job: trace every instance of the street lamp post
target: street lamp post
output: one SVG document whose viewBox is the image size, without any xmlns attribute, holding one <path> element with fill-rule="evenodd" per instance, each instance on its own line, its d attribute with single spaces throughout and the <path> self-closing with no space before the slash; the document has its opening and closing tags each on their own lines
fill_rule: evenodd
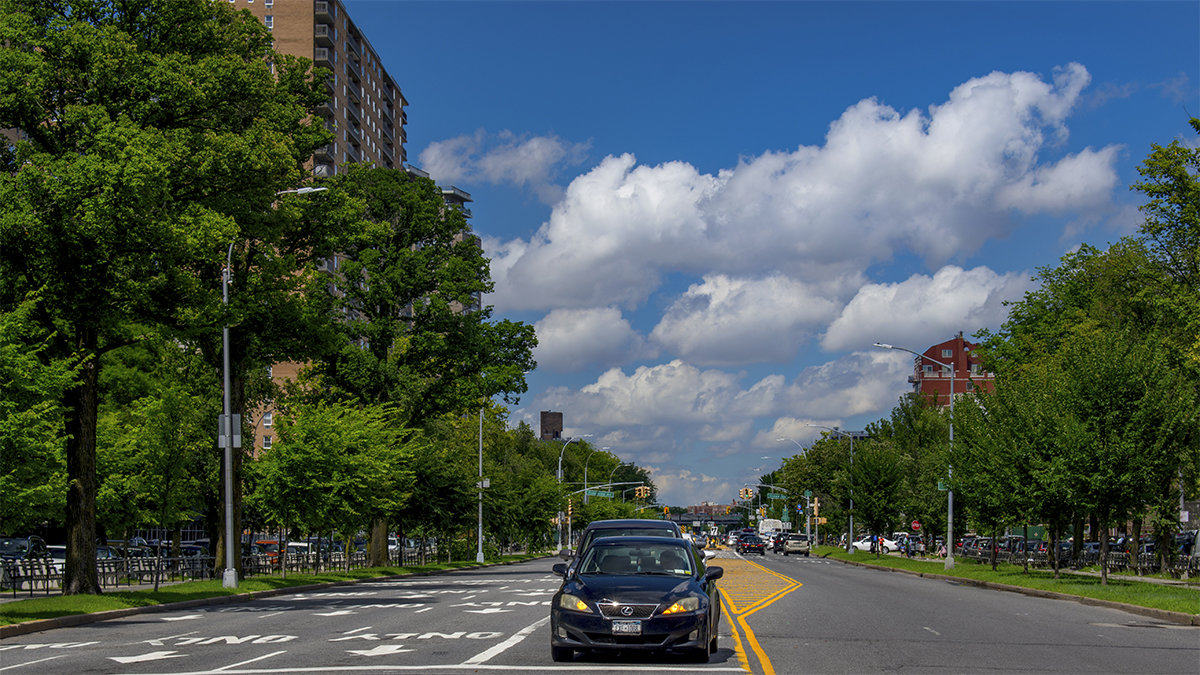
<svg viewBox="0 0 1200 675">
<path fill-rule="evenodd" d="M 478 503 L 477 544 L 477 554 L 476 558 L 478 563 L 484 563 L 482 527 L 483 501 L 483 490 L 485 486 L 483 475 L 483 421 L 484 409 L 481 407 L 479 414 L 479 433 L 478 452 L 479 470 Z"/>
<path fill-rule="evenodd" d="M 949 430 L 949 447 L 952 456 L 954 435 L 954 385 L 957 373 L 953 364 L 946 364 L 907 348 L 895 346 L 890 344 L 875 342 L 874 346 L 885 349 L 904 351 L 912 354 L 921 359 L 925 359 L 950 370 L 950 398 L 949 409 L 950 413 Z M 946 556 L 944 564 L 944 570 L 952 570 L 954 566 L 953 552 L 954 548 L 953 529 L 953 490 L 947 485 L 948 497 L 948 515 L 946 545 Z M 948 463 L 948 479 L 952 479 L 952 463 Z"/>
<path fill-rule="evenodd" d="M 583 502 L 585 505 L 589 503 L 589 495 L 587 490 L 588 486 L 588 466 L 590 462 L 590 456 L 597 450 L 593 448 L 588 454 L 585 462 L 584 483 L 584 493 Z M 605 446 L 599 449 L 602 451 L 607 451 L 611 446 Z"/>
<path fill-rule="evenodd" d="M 225 525 L 225 565 L 222 578 L 223 588 L 237 588 L 238 580 L 234 554 L 235 547 L 234 534 L 234 517 L 232 468 L 233 444 L 233 427 L 231 411 L 231 385 L 230 378 L 229 331 L 228 318 L 223 325 L 223 413 L 224 455 L 223 460 L 225 501 L 224 505 Z M 224 307 L 228 312 L 228 286 L 231 280 L 232 249 L 235 242 L 230 242 L 227 252 L 227 263 L 222 274 L 222 294 Z"/>
<path fill-rule="evenodd" d="M 564 444 L 558 460 L 557 476 L 557 480 L 561 487 L 563 477 L 562 464 L 563 456 L 568 445 L 579 438 L 591 437 L 593 434 L 585 434 L 580 437 L 569 437 Z M 557 530 L 557 550 L 562 551 L 562 520 L 563 512 L 559 511 L 558 525 Z"/>
<path fill-rule="evenodd" d="M 226 319 L 222 331 L 223 367 L 223 412 L 221 431 L 224 435 L 223 444 L 225 543 L 225 565 L 222 577 L 222 587 L 227 588 L 237 588 L 238 581 L 235 555 L 239 552 L 241 542 L 235 541 L 234 523 L 233 480 L 234 419 L 231 413 L 230 344 L 228 318 Z M 227 313 L 229 301 L 228 287 L 232 280 L 232 248 L 236 242 L 230 242 L 227 251 L 227 263 L 222 272 L 222 303 Z M 278 191 L 275 196 L 286 194 L 306 194 L 328 190 L 326 187 L 301 187 L 301 188 Z"/>
<path fill-rule="evenodd" d="M 849 506 L 850 506 L 848 525 L 849 529 L 847 536 L 846 549 L 848 553 L 852 550 L 854 533 L 853 524 L 853 477 L 852 472 L 853 468 L 854 454 L 853 445 L 854 435 L 841 431 L 837 428 L 828 426 L 809 423 L 805 426 L 825 429 L 842 437 L 848 437 L 850 442 L 850 454 L 851 474 Z"/>
</svg>

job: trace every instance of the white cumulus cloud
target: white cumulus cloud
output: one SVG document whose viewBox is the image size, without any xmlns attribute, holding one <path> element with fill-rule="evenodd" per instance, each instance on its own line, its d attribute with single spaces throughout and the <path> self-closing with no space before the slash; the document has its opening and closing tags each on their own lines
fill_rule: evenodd
<svg viewBox="0 0 1200 675">
<path fill-rule="evenodd" d="M 826 325 L 838 312 L 840 304 L 828 297 L 830 289 L 789 279 L 780 274 L 773 274 L 761 279 L 736 278 L 718 274 L 705 276 L 702 283 L 691 286 L 667 311 L 650 335 L 652 339 L 688 361 L 702 365 L 737 365 L 752 362 L 787 362 L 793 359 L 799 347 L 813 335 L 817 327 Z"/>
<path fill-rule="evenodd" d="M 473 134 L 431 143 L 419 156 L 421 167 L 435 180 L 443 184 L 469 180 L 508 184 L 532 190 L 544 203 L 554 203 L 562 197 L 562 188 L 553 182 L 558 173 L 565 168 L 576 165 L 586 157 L 588 143 L 570 143 L 556 136 L 519 136 L 507 130 L 494 135 L 480 129 Z"/>
<path fill-rule="evenodd" d="M 617 365 L 653 355 L 642 337 L 635 331 L 616 307 L 588 309 L 566 309 L 552 311 L 534 325 L 539 343 L 533 354 L 540 367 L 562 372 Z"/>
<path fill-rule="evenodd" d="M 1004 301 L 1018 300 L 1034 286 L 1028 273 L 997 274 L 985 266 L 967 270 L 955 266 L 945 266 L 932 276 L 914 275 L 902 282 L 864 285 L 830 325 L 821 340 L 823 348 L 833 351 L 867 346 L 877 341 L 904 346 L 920 351 L 929 345 L 949 338 L 960 330 L 969 335 L 982 328 L 995 328 L 1008 317 Z"/>
<path fill-rule="evenodd" d="M 1060 149 L 1069 137 L 1065 121 L 1091 78 L 1083 66 L 1074 63 L 1058 70 L 1050 83 L 1031 73 L 991 73 L 958 85 L 943 103 L 922 110 L 898 111 L 872 98 L 852 106 L 830 125 L 824 144 L 746 158 L 712 176 L 682 161 L 641 167 L 632 155 L 611 156 L 571 182 L 546 223 L 528 240 L 487 241 L 497 288 L 492 300 L 498 309 L 541 309 L 606 306 L 636 307 L 654 293 L 668 273 L 753 278 L 774 271 L 805 282 L 846 277 L 906 250 L 915 252 L 933 267 L 973 253 L 987 240 L 1009 234 L 1015 227 L 1013 212 L 1094 215 L 1111 209 L 1117 147 L 1089 148 L 1054 161 L 1039 159 Z"/>
</svg>

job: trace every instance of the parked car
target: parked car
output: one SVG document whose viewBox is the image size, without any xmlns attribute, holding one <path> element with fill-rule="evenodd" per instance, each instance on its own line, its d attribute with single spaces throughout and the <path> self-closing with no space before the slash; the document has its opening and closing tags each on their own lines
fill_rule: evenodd
<svg viewBox="0 0 1200 675">
<path fill-rule="evenodd" d="M 756 535 L 743 535 L 739 540 L 736 546 L 736 552 L 740 554 L 753 553 L 757 553 L 760 555 L 765 556 L 766 545 L 762 538 Z"/>
<path fill-rule="evenodd" d="M 802 554 L 806 557 L 810 555 L 811 546 L 807 535 L 801 534 L 788 534 L 784 540 L 782 552 L 784 556 L 791 554 Z"/>
<path fill-rule="evenodd" d="M 741 534 L 737 532 L 732 532 L 728 534 L 726 544 L 729 546 L 736 546 L 738 540 Z"/>
<path fill-rule="evenodd" d="M 698 549 L 682 538 L 656 537 L 600 537 L 581 552 L 578 566 L 557 563 L 552 570 L 564 580 L 551 602 L 550 626 L 551 656 L 554 661 L 571 661 L 576 650 L 668 650 L 685 653 L 699 662 L 707 662 L 710 654 L 716 651 L 720 616 L 720 597 L 716 582 L 723 574 L 722 567 L 708 567 Z"/>
<path fill-rule="evenodd" d="M 22 537 L 8 537 L 0 538 L 0 558 L 7 560 L 20 560 L 36 558 L 46 558 L 50 556 L 46 544 L 40 536 L 31 535 Z"/>
<path fill-rule="evenodd" d="M 855 550 L 871 552 L 872 544 L 870 535 L 866 535 L 855 541 L 852 545 Z M 880 552 L 884 554 L 899 550 L 899 546 L 896 542 L 885 537 L 879 537 L 883 545 Z"/>
<path fill-rule="evenodd" d="M 122 557 L 118 551 L 113 547 L 106 545 L 96 545 L 96 556 L 97 560 L 104 560 L 121 559 Z"/>
</svg>

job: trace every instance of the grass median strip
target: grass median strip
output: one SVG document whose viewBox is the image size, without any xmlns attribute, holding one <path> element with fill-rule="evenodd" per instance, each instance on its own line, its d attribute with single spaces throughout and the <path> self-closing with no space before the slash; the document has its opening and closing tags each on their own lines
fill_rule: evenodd
<svg viewBox="0 0 1200 675">
<path fill-rule="evenodd" d="M 1055 579 L 1052 571 L 1032 568 L 1026 574 L 1021 566 L 1001 565 L 993 572 L 989 564 L 979 564 L 972 560 L 957 558 L 954 569 L 946 571 L 942 560 L 911 559 L 895 556 L 876 556 L 870 553 L 857 551 L 850 554 L 839 548 L 819 547 L 815 553 L 823 557 L 905 570 L 923 574 L 944 576 L 1032 589 L 1194 615 L 1200 614 L 1200 583 L 1167 584 L 1136 580 L 1122 575 L 1109 575 L 1108 586 L 1102 585 L 1099 577 L 1063 571 L 1059 579 Z"/>
<path fill-rule="evenodd" d="M 318 573 L 289 573 L 287 577 L 273 576 L 250 577 L 240 581 L 237 589 L 225 589 L 220 579 L 177 583 L 160 586 L 160 590 L 116 590 L 99 595 L 83 595 L 36 597 L 8 602 L 0 605 L 0 625 L 8 625 L 37 620 L 123 609 L 235 595 L 244 595 L 314 585 L 418 574 L 476 567 L 481 566 L 472 560 L 419 566 L 369 568 L 344 571 L 329 571 Z M 536 554 L 523 555 L 505 556 L 498 562 L 509 563 L 544 557 Z"/>
</svg>

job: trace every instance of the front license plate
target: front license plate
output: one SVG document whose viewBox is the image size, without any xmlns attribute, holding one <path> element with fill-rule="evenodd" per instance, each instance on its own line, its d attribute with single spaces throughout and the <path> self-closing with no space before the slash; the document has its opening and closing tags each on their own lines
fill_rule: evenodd
<svg viewBox="0 0 1200 675">
<path fill-rule="evenodd" d="M 612 623 L 612 634 L 640 635 L 642 632 L 642 622 L 639 620 L 614 620 Z"/>
</svg>

